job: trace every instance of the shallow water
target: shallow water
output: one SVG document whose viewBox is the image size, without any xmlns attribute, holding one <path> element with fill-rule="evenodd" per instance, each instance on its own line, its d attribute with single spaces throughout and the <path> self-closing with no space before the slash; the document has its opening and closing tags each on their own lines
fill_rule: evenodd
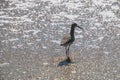
<svg viewBox="0 0 120 80">
<path fill-rule="evenodd" d="M 11 61 L 6 60 L 9 58 L 4 55 L 9 54 L 38 54 L 51 57 L 56 56 L 65 56 L 64 49 L 64 48 L 59 45 L 62 37 L 65 33 L 69 32 L 70 26 L 73 22 L 75 22 L 79 25 L 84 28 L 84 32 L 77 28 L 76 27 L 75 34 L 76 40 L 72 46 L 71 47 L 70 52 L 72 53 L 76 52 L 76 51 L 82 55 L 101 54 L 108 56 L 112 54 L 116 53 L 120 54 L 120 5 L 119 7 L 120 2 L 116 0 L 102 0 L 98 2 L 96 1 L 98 0 L 86 0 L 88 1 L 83 0 L 79 1 L 80 0 L 57 0 L 59 1 L 53 0 L 19 0 L 21 1 L 15 0 L 1 0 L 0 3 L 0 55 L 0 60 L 6 63 Z M 120 55 L 116 55 L 115 57 L 110 59 L 119 59 Z"/>
<path fill-rule="evenodd" d="M 117 52 L 119 50 L 115 49 L 118 48 L 120 44 L 119 42 L 120 38 L 120 25 L 119 6 L 117 1 L 101 1 L 101 4 L 97 4 L 97 2 L 83 1 L 72 1 L 74 0 L 68 1 L 62 1 L 64 0 L 58 1 L 52 1 L 48 0 L 44 1 L 44 0 L 40 1 L 30 0 L 22 0 L 20 1 L 16 0 L 12 0 L 6 1 L 2 0 L 0 4 L 1 4 L 0 18 L 1 32 L 1 41 L 2 47 L 1 45 L 2 51 L 0 52 L 9 52 L 14 53 L 18 50 L 25 52 L 25 48 L 26 50 L 37 54 L 40 53 L 49 53 L 49 55 L 54 54 L 56 54 L 62 51 L 61 47 L 59 46 L 60 42 L 61 39 L 64 34 L 69 31 L 70 26 L 72 22 L 76 22 L 82 27 L 85 29 L 85 32 L 80 31 L 82 30 L 76 29 L 76 40 L 75 45 L 78 50 L 86 48 L 86 49 L 93 48 L 104 48 L 108 53 L 112 53 L 112 52 L 114 48 Z"/>
</svg>

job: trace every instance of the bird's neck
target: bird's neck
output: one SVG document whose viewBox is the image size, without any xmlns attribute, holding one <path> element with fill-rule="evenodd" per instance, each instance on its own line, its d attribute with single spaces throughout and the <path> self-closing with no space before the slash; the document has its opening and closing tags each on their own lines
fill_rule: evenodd
<svg viewBox="0 0 120 80">
<path fill-rule="evenodd" d="M 71 27 L 70 35 L 73 37 L 74 37 L 74 32 L 75 28 L 73 27 Z"/>
</svg>

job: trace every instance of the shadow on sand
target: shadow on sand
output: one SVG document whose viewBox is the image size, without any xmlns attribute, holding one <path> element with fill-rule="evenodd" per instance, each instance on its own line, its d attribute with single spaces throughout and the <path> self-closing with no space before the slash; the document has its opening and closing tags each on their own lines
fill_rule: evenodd
<svg viewBox="0 0 120 80">
<path fill-rule="evenodd" d="M 70 64 L 71 63 L 73 62 L 69 61 L 67 61 L 66 59 L 64 60 L 60 62 L 59 62 L 58 66 L 66 66 Z"/>
</svg>

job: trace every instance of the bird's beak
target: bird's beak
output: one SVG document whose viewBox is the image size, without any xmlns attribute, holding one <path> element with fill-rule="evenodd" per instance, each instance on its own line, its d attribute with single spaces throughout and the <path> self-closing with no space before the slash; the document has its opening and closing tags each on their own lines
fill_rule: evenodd
<svg viewBox="0 0 120 80">
<path fill-rule="evenodd" d="M 83 30 L 84 32 L 84 29 L 82 27 L 78 26 L 77 27 Z"/>
</svg>

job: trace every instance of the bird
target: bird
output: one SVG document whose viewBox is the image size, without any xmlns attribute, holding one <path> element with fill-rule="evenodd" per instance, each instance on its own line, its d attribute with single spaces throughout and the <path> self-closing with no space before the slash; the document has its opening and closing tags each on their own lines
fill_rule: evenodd
<svg viewBox="0 0 120 80">
<path fill-rule="evenodd" d="M 71 60 L 69 56 L 69 49 L 71 45 L 75 40 L 74 32 L 76 27 L 81 28 L 79 29 L 85 30 L 83 28 L 77 25 L 77 23 L 72 23 L 71 28 L 69 33 L 65 34 L 61 40 L 60 46 L 66 47 L 65 48 L 67 59 L 66 60 L 67 62 L 71 62 Z"/>
</svg>

